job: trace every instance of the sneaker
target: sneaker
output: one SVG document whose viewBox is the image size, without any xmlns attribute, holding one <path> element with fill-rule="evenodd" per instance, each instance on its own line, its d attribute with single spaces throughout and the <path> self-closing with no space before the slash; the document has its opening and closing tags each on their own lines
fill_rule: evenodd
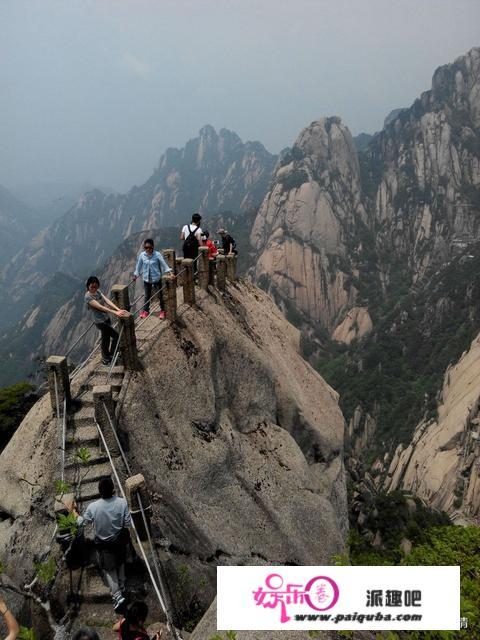
<svg viewBox="0 0 480 640">
<path fill-rule="evenodd" d="M 159 319 L 165 319 L 166 315 L 164 310 L 160 311 L 159 315 Z"/>
<path fill-rule="evenodd" d="M 114 604 L 114 609 L 115 613 L 119 614 L 123 614 L 125 612 L 126 606 L 126 600 L 123 596 L 119 596 L 121 597 L 116 598 Z"/>
<path fill-rule="evenodd" d="M 102 359 L 102 365 L 107 366 L 111 365 L 112 360 L 110 359 L 106 360 L 108 359 Z"/>
<path fill-rule="evenodd" d="M 148 317 L 149 313 L 145 311 L 141 311 L 140 315 L 140 319 L 141 317 L 142 319 Z"/>
</svg>

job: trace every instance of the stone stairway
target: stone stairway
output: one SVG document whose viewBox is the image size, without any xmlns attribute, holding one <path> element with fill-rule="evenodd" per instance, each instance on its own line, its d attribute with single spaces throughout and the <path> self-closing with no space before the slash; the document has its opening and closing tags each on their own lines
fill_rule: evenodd
<svg viewBox="0 0 480 640">
<path fill-rule="evenodd" d="M 76 401 L 77 410 L 70 416 L 67 424 L 65 481 L 71 486 L 80 513 L 84 512 L 90 502 L 99 498 L 98 483 L 101 478 L 110 476 L 112 472 L 106 452 L 102 450 L 100 439 L 94 418 L 93 391 L 94 386 L 107 384 L 108 369 L 107 367 L 100 367 L 82 386 Z M 102 639 L 111 637 L 108 630 L 118 617 L 113 610 L 110 593 L 92 559 L 92 563 L 84 571 L 81 586 L 81 605 L 80 614 L 77 621 L 95 628 Z M 121 389 L 124 376 L 124 368 L 116 365 L 108 382 L 112 386 L 114 400 L 116 400 Z M 87 538 L 93 538 L 93 529 L 87 526 L 85 532 Z M 78 455 L 82 449 L 86 450 L 83 461 Z M 81 626 L 75 623 L 74 628 Z"/>
<path fill-rule="evenodd" d="M 75 401 L 78 409 L 69 417 L 66 438 L 66 457 L 65 480 L 72 488 L 80 513 L 84 512 L 90 502 L 99 498 L 98 489 L 98 481 L 103 477 L 110 476 L 112 472 L 108 457 L 102 448 L 94 417 L 93 387 L 107 384 L 108 367 L 99 366 L 92 376 L 83 384 Z M 110 593 L 94 562 L 84 570 L 81 588 L 81 601 L 79 613 L 74 625 L 74 631 L 85 624 L 97 631 L 102 640 L 118 637 L 111 630 L 111 626 L 119 617 L 114 613 Z M 162 328 L 168 326 L 169 322 L 159 319 L 158 313 L 153 313 L 146 319 L 141 321 L 141 325 L 136 331 L 137 346 L 141 357 L 150 340 L 154 339 Z M 117 400 L 122 387 L 125 373 L 123 366 L 115 366 L 108 382 L 112 387 L 113 399 Z M 144 583 L 136 584 L 138 578 L 133 577 L 133 581 L 129 586 L 133 593 L 142 591 L 145 587 Z M 77 451 L 83 448 L 88 450 L 88 461 L 80 462 Z M 91 527 L 87 527 L 85 532 L 87 537 L 93 538 L 93 531 Z"/>
</svg>

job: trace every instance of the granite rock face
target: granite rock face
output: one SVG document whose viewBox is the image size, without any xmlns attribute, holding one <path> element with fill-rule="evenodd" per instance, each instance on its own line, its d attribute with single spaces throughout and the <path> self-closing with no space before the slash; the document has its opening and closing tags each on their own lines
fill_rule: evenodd
<svg viewBox="0 0 480 640">
<path fill-rule="evenodd" d="M 458 250 L 479 238 L 478 212 L 480 203 L 480 48 L 475 48 L 452 63 L 439 68 L 433 76 L 432 89 L 423 93 L 409 109 L 402 110 L 373 140 L 366 153 L 365 164 L 368 168 L 367 193 L 371 194 L 373 219 L 383 269 L 388 275 L 389 267 L 386 257 L 391 254 L 407 262 L 413 283 L 423 278 L 429 268 L 440 266 Z"/>
<path fill-rule="evenodd" d="M 198 291 L 197 308 L 182 306 L 177 326 L 155 321 L 141 352 L 143 369 L 126 376 L 119 402 L 119 426 L 133 473 L 144 473 L 153 504 L 152 531 L 173 594 L 177 593 L 179 576 L 185 566 L 193 585 L 203 584 L 196 597 L 205 610 L 215 596 L 215 568 L 217 564 L 263 563 L 329 564 L 345 547 L 348 526 L 343 454 L 344 419 L 338 406 L 338 396 L 299 355 L 299 331 L 290 325 L 265 293 L 250 284 L 237 283 L 224 294 Z M 0 550 L 10 578 L 21 585 L 31 577 L 33 559 L 46 545 L 52 530 L 53 484 L 58 475 L 58 426 L 52 415 L 48 396 L 34 406 L 0 457 Z M 87 366 L 74 384 L 77 394 L 92 375 L 98 359 Z"/>
<path fill-rule="evenodd" d="M 293 305 L 309 320 L 332 330 L 342 310 L 355 301 L 356 289 L 346 281 L 350 266 L 352 231 L 357 220 L 366 222 L 366 215 L 361 199 L 360 169 L 354 143 L 351 134 L 338 118 L 324 118 L 312 124 L 301 132 L 291 151 L 282 158 L 277 168 L 271 189 L 265 197 L 252 230 L 251 241 L 259 256 L 254 275 L 256 280 L 276 296 L 280 304 Z"/>
<path fill-rule="evenodd" d="M 271 562 L 307 564 L 330 561 L 342 546 L 347 527 L 342 455 L 343 419 L 337 404 L 337 396 L 298 354 L 298 332 L 286 322 L 267 296 L 252 286 L 238 284 L 221 305 L 215 296 L 205 296 L 200 303 L 201 311 L 188 310 L 181 316 L 185 325 L 177 335 L 167 329 L 152 346 L 144 371 L 136 375 L 125 396 L 123 428 L 131 434 L 131 453 L 149 485 L 159 496 L 158 528 L 179 552 L 208 566 L 207 558 L 218 557 L 222 563 Z M 137 433 L 136 424 L 144 425 Z"/>
<path fill-rule="evenodd" d="M 373 295 L 377 298 L 401 276 L 407 285 L 419 283 L 469 244 L 479 239 L 480 181 L 480 49 L 476 48 L 454 62 L 438 69 L 433 76 L 432 89 L 423 93 L 410 108 L 397 110 L 387 119 L 384 129 L 373 136 L 359 154 L 347 128 L 336 118 L 322 118 L 303 130 L 291 150 L 280 158 L 271 187 L 260 207 L 250 239 L 259 257 L 253 276 L 260 285 L 274 295 L 278 303 L 287 313 L 293 307 L 300 313 L 296 323 L 317 327 L 331 335 L 351 307 L 371 307 Z"/>
<path fill-rule="evenodd" d="M 436 420 L 421 420 L 410 443 L 404 449 L 400 444 L 391 462 L 385 486 L 388 490 L 403 489 L 412 492 L 434 508 L 447 512 L 456 520 L 480 524 L 480 413 L 480 387 L 478 383 L 480 367 L 480 337 L 476 337 L 469 349 L 456 364 L 450 367 L 446 372 Z"/>
</svg>

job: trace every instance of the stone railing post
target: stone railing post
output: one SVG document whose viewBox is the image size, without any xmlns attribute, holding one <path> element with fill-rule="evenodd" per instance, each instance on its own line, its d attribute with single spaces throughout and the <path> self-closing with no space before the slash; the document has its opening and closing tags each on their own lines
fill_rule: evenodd
<svg viewBox="0 0 480 640">
<path fill-rule="evenodd" d="M 209 258 L 209 285 L 214 286 L 215 286 L 215 280 L 216 262 L 215 258 Z"/>
<path fill-rule="evenodd" d="M 165 288 L 164 293 L 165 310 L 166 318 L 171 321 L 175 321 L 177 316 L 177 296 L 176 287 L 177 289 L 176 279 L 167 275 L 162 277 L 162 284 Z"/>
<path fill-rule="evenodd" d="M 176 273 L 176 253 L 174 249 L 166 249 L 163 251 L 163 255 L 168 265 L 172 270 L 175 275 Z"/>
<path fill-rule="evenodd" d="M 199 275 L 199 284 L 202 289 L 207 290 L 209 282 L 209 247 L 200 247 L 199 250 L 198 271 Z"/>
<path fill-rule="evenodd" d="M 236 269 L 236 256 L 233 254 L 226 256 L 227 274 L 227 278 L 232 282 L 236 281 L 237 280 Z"/>
<path fill-rule="evenodd" d="M 119 284 L 114 284 L 111 290 L 112 301 L 121 309 L 125 310 L 130 311 L 131 307 L 129 299 L 129 293 L 127 285 Z"/>
<path fill-rule="evenodd" d="M 125 370 L 137 370 L 141 369 L 137 348 L 135 329 L 134 317 L 132 315 L 124 317 L 119 317 L 121 335 L 120 340 L 120 348 Z"/>
<path fill-rule="evenodd" d="M 126 479 L 125 486 L 125 491 L 129 510 L 140 538 L 140 540 L 144 541 L 148 540 L 148 537 L 141 511 L 140 502 L 144 512 L 147 523 L 148 529 L 151 530 L 150 519 L 151 521 L 152 507 L 143 474 L 137 474 Z"/>
<path fill-rule="evenodd" d="M 216 261 L 217 265 L 217 288 L 220 290 L 226 290 L 226 259 L 224 255 L 218 255 Z"/>
<path fill-rule="evenodd" d="M 105 439 L 108 448 L 114 457 L 121 455 L 110 423 L 110 418 L 115 428 L 115 408 L 112 393 L 112 385 L 100 385 L 93 387 L 93 395 L 94 413 L 95 419 L 100 427 Z"/>
<path fill-rule="evenodd" d="M 183 259 L 178 257 L 177 257 L 175 261 L 176 263 L 176 274 L 178 275 L 182 271 L 182 267 Z M 177 277 L 177 287 L 182 286 L 182 282 L 183 274 Z"/>
<path fill-rule="evenodd" d="M 50 395 L 52 408 L 55 414 L 62 415 L 64 399 L 66 399 L 68 409 L 71 402 L 70 384 L 67 360 L 66 356 L 51 356 L 46 360 L 47 370 L 47 376 Z M 58 401 L 60 406 L 57 408 L 57 394 L 55 388 L 55 379 L 57 383 Z"/>
<path fill-rule="evenodd" d="M 192 259 L 184 259 L 182 263 L 182 268 L 185 269 L 183 276 L 183 292 L 184 302 L 190 305 L 194 305 L 196 301 L 195 297 L 194 274 L 194 267 Z"/>
</svg>

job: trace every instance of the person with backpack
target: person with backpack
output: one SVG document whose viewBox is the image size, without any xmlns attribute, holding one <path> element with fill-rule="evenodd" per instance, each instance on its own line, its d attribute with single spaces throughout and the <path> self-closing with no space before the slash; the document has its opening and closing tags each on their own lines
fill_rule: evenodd
<svg viewBox="0 0 480 640">
<path fill-rule="evenodd" d="M 189 259 L 195 259 L 198 257 L 199 247 L 203 246 L 202 235 L 202 230 L 200 226 L 201 219 L 201 215 L 197 213 L 192 215 L 191 224 L 184 225 L 180 237 L 183 242 L 183 257 Z"/>
<path fill-rule="evenodd" d="M 154 243 L 153 239 L 149 238 L 144 241 L 144 250 L 138 257 L 134 273 L 135 280 L 142 274 L 144 289 L 144 303 L 143 308 L 140 314 L 140 318 L 146 318 L 150 312 L 150 301 L 152 297 L 152 293 L 157 296 L 160 307 L 159 319 L 165 319 L 164 298 L 162 288 L 162 276 L 168 274 L 173 274 L 172 270 L 168 265 L 162 255 L 159 251 L 154 250 Z"/>
<path fill-rule="evenodd" d="M 145 629 L 145 622 L 148 615 L 148 605 L 142 601 L 135 601 L 128 609 L 124 618 L 119 621 L 113 626 L 113 630 L 118 632 L 118 636 L 119 640 L 150 640 L 150 637 Z M 159 640 L 159 635 L 158 633 L 153 636 L 152 640 Z"/>
<path fill-rule="evenodd" d="M 106 582 L 111 592 L 115 612 L 122 613 L 126 604 L 124 593 L 125 585 L 125 565 L 127 548 L 131 545 L 130 536 L 127 528 L 132 524 L 131 517 L 126 500 L 120 497 L 114 496 L 114 486 L 111 476 L 101 478 L 98 484 L 99 499 L 89 504 L 82 517 L 78 512 L 74 502 L 69 506 L 69 510 L 76 518 L 78 527 L 93 522 L 95 533 L 95 544 L 97 552 L 97 560 Z"/>
<path fill-rule="evenodd" d="M 221 237 L 223 249 L 224 251 L 224 255 L 236 255 L 238 252 L 236 248 L 236 243 L 232 236 L 224 229 L 218 229 L 218 233 Z"/>
</svg>

